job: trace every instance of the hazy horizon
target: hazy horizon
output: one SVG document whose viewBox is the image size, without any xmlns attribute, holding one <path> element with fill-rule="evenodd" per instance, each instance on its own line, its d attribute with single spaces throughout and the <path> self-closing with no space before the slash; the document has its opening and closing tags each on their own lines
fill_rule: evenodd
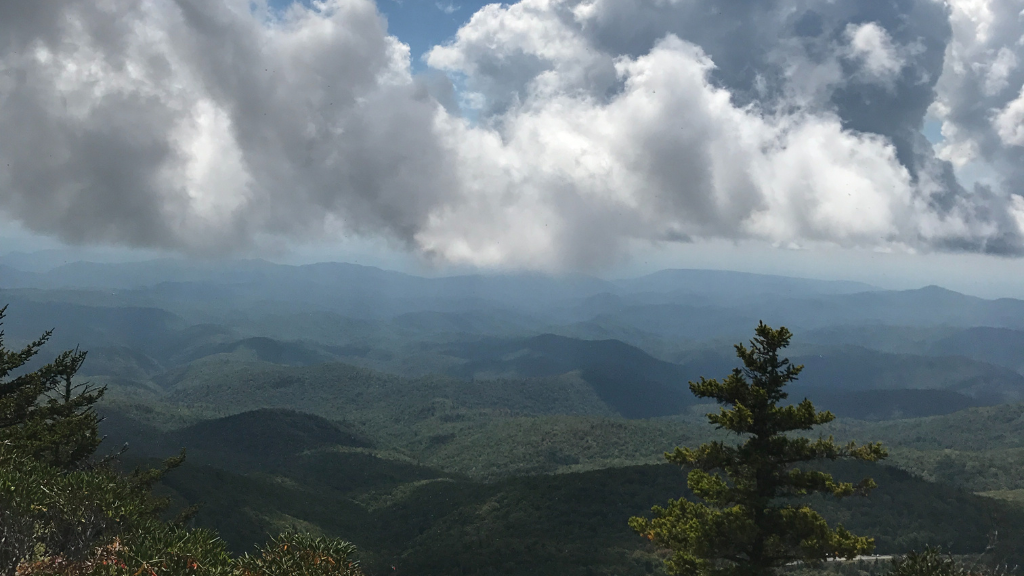
<svg viewBox="0 0 1024 576">
<path fill-rule="evenodd" d="M 607 280 L 636 277 L 668 269 L 718 270 L 821 280 L 862 282 L 881 289 L 898 290 L 915 289 L 933 285 L 984 298 L 1024 298 L 1024 284 L 1017 279 L 1024 277 L 1024 260 L 967 254 L 937 254 L 915 255 L 846 250 L 820 251 L 787 250 L 762 246 L 719 243 L 708 247 L 691 245 L 689 251 L 650 251 L 643 257 L 603 270 L 577 272 Z M 300 265 L 324 262 L 340 262 L 364 265 L 426 277 L 438 277 L 468 274 L 522 273 L 531 270 L 446 265 L 442 263 L 427 263 L 408 253 L 376 247 L 369 249 L 365 243 L 340 249 L 335 246 L 303 247 L 279 254 L 246 254 L 227 257 L 226 260 L 261 259 L 280 264 Z M 51 252 L 38 270 L 51 269 L 63 264 L 78 261 L 109 263 L 141 261 L 163 258 L 191 259 L 176 252 L 89 246 L 69 246 L 47 239 L 23 236 L 19 238 L 0 238 L 0 257 L 13 253 Z"/>
<path fill-rule="evenodd" d="M 282 261 L 345 260 L 429 273 L 468 270 L 577 271 L 611 278 L 673 267 L 712 268 L 863 281 L 889 288 L 937 284 L 977 295 L 1024 295 L 1016 280 L 1024 274 L 1024 58 L 1019 9 L 1011 0 L 913 0 L 896 4 L 792 0 L 652 3 L 641 0 L 526 0 L 509 4 L 328 0 L 323 2 L 150 0 L 138 4 L 4 3 L 0 14 L 0 139 L 17 145 L 0 145 L 0 235 L 7 244 L 109 246 L 195 257 L 263 257 Z"/>
</svg>

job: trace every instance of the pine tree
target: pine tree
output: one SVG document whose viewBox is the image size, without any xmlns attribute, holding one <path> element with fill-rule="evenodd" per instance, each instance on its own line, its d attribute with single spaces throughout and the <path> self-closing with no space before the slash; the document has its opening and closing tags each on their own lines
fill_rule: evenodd
<svg viewBox="0 0 1024 576">
<path fill-rule="evenodd" d="M 666 565 L 675 574 L 719 576 L 768 576 L 780 567 L 800 560 L 812 564 L 834 557 L 849 558 L 872 551 L 872 538 L 855 536 L 839 525 L 831 529 L 822 517 L 810 507 L 796 503 L 795 498 L 819 492 L 839 498 L 866 493 L 876 486 L 871 478 L 855 484 L 837 481 L 825 471 L 797 468 L 796 464 L 843 458 L 876 461 L 887 456 L 880 443 L 839 445 L 831 437 L 814 440 L 790 433 L 810 430 L 835 419 L 831 412 L 818 412 L 807 398 L 795 405 L 778 406 L 789 396 L 783 388 L 797 379 L 803 368 L 779 357 L 779 351 L 788 346 L 793 335 L 784 327 L 775 330 L 760 322 L 749 348 L 740 343 L 734 347 L 743 365 L 721 381 L 703 378 L 689 385 L 696 397 L 711 398 L 724 405 L 718 413 L 707 414 L 710 424 L 741 436 L 739 445 L 711 442 L 694 449 L 677 448 L 665 458 L 689 470 L 688 487 L 701 502 L 671 500 L 666 508 L 655 506 L 653 519 L 633 517 L 628 524 L 638 533 L 674 552 Z"/>
<path fill-rule="evenodd" d="M 82 465 L 93 455 L 101 441 L 98 432 L 99 418 L 92 407 L 103 397 L 105 389 L 94 387 L 87 383 L 76 383 L 74 379 L 85 359 L 87 353 L 77 350 L 69 350 L 60 354 L 51 362 L 33 371 L 24 371 L 26 364 L 35 357 L 50 338 L 52 331 L 46 333 L 17 352 L 4 347 L 4 333 L 0 330 L 0 441 L 16 446 L 22 452 L 32 456 L 34 460 L 60 468 L 70 470 Z M 6 306 L 0 309 L 0 327 L 6 312 Z"/>
</svg>

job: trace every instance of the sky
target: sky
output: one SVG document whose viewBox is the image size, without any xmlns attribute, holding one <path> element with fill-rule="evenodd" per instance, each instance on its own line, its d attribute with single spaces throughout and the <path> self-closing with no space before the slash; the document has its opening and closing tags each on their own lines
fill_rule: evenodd
<svg viewBox="0 0 1024 576">
<path fill-rule="evenodd" d="M 525 270 L 623 275 L 667 267 L 707 267 L 865 280 L 892 287 L 936 283 L 985 295 L 1024 295 L 1024 116 L 1024 0 L 524 0 L 513 4 L 449 3 L 418 0 L 327 0 L 293 4 L 243 0 L 98 0 L 94 2 L 9 0 L 0 4 L 0 232 L 5 247 L 100 246 L 136 254 L 358 261 L 414 271 Z"/>
</svg>

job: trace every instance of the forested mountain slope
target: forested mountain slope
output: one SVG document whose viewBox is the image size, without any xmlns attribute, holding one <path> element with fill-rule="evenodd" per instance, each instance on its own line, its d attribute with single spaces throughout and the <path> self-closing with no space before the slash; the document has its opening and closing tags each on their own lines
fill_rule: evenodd
<svg viewBox="0 0 1024 576">
<path fill-rule="evenodd" d="M 487 483 L 470 480 L 461 474 L 428 467 L 354 443 L 366 443 L 319 418 L 292 412 L 262 411 L 212 421 L 172 433 L 156 441 L 157 446 L 180 444 L 199 456 L 165 480 L 165 487 L 184 500 L 205 502 L 197 521 L 218 529 L 236 549 L 242 550 L 268 533 L 292 525 L 353 538 L 375 566 L 395 566 L 404 571 L 423 575 L 498 570 L 505 574 L 644 574 L 657 567 L 657 560 L 641 544 L 624 523 L 629 516 L 645 513 L 652 503 L 685 494 L 685 474 L 674 466 L 625 466 L 580 473 L 505 478 Z M 959 552 L 984 548 L 990 531 L 998 529 L 1008 543 L 1024 541 L 1024 511 L 1007 510 L 999 503 L 926 481 L 888 467 L 843 465 L 832 470 L 844 479 L 872 475 L 881 486 L 871 497 L 836 503 L 817 502 L 831 521 L 839 521 L 852 530 L 877 534 L 880 553 L 915 548 L 926 542 L 952 542 Z M 232 458 L 208 449 L 220 439 L 242 434 L 297 439 L 290 451 L 286 442 L 264 451 L 258 443 L 236 443 Z M 330 429 L 340 443 L 328 446 L 320 436 L 305 436 L 306 431 Z"/>
</svg>

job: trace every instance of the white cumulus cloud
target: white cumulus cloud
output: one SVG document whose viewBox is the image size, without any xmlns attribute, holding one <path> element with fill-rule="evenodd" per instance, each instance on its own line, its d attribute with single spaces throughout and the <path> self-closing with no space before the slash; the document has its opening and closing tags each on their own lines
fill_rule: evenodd
<svg viewBox="0 0 1024 576">
<path fill-rule="evenodd" d="M 887 32 L 876 23 L 871 22 L 859 25 L 851 24 L 847 26 L 846 35 L 850 45 L 851 56 L 861 61 L 865 75 L 883 82 L 890 82 L 901 70 L 905 64 L 904 60 Z"/>
<path fill-rule="evenodd" d="M 0 212 L 34 230 L 72 241 L 159 247 L 199 254 L 247 249 L 256 237 L 314 238 L 340 234 L 380 237 L 429 257 L 488 266 L 560 270 L 598 267 L 625 256 L 626 246 L 706 238 L 751 239 L 787 246 L 821 243 L 886 249 L 1021 252 L 1021 114 L 1020 24 L 1012 0 L 917 0 L 896 4 L 767 0 L 753 4 L 627 0 L 530 0 L 481 8 L 449 42 L 426 54 L 431 73 L 412 74 L 408 48 L 390 34 L 371 0 L 320 0 L 279 13 L 247 0 L 26 1 L 0 2 Z M 958 183 L 949 164 L 958 149 L 986 161 L 1004 184 L 967 190 Z M 919 131 L 929 106 L 947 138 L 938 159 Z"/>
<path fill-rule="evenodd" d="M 995 117 L 993 122 L 997 133 L 1002 141 L 1007 145 L 1018 146 L 1024 146 L 1024 88 L 1015 100 L 1008 103 Z"/>
<path fill-rule="evenodd" d="M 1004 183 L 1003 195 L 1024 193 L 1024 150 L 1013 145 L 1017 128 L 1013 125 L 1017 118 L 1015 102 L 1024 86 L 1024 68 L 1017 65 L 1024 56 L 1024 16 L 1021 2 L 1013 0 L 948 0 L 953 36 L 947 48 L 942 74 L 936 86 L 936 98 L 931 111 L 941 122 L 944 140 L 939 149 L 940 156 L 961 165 L 972 162 L 982 165 Z"/>
</svg>

